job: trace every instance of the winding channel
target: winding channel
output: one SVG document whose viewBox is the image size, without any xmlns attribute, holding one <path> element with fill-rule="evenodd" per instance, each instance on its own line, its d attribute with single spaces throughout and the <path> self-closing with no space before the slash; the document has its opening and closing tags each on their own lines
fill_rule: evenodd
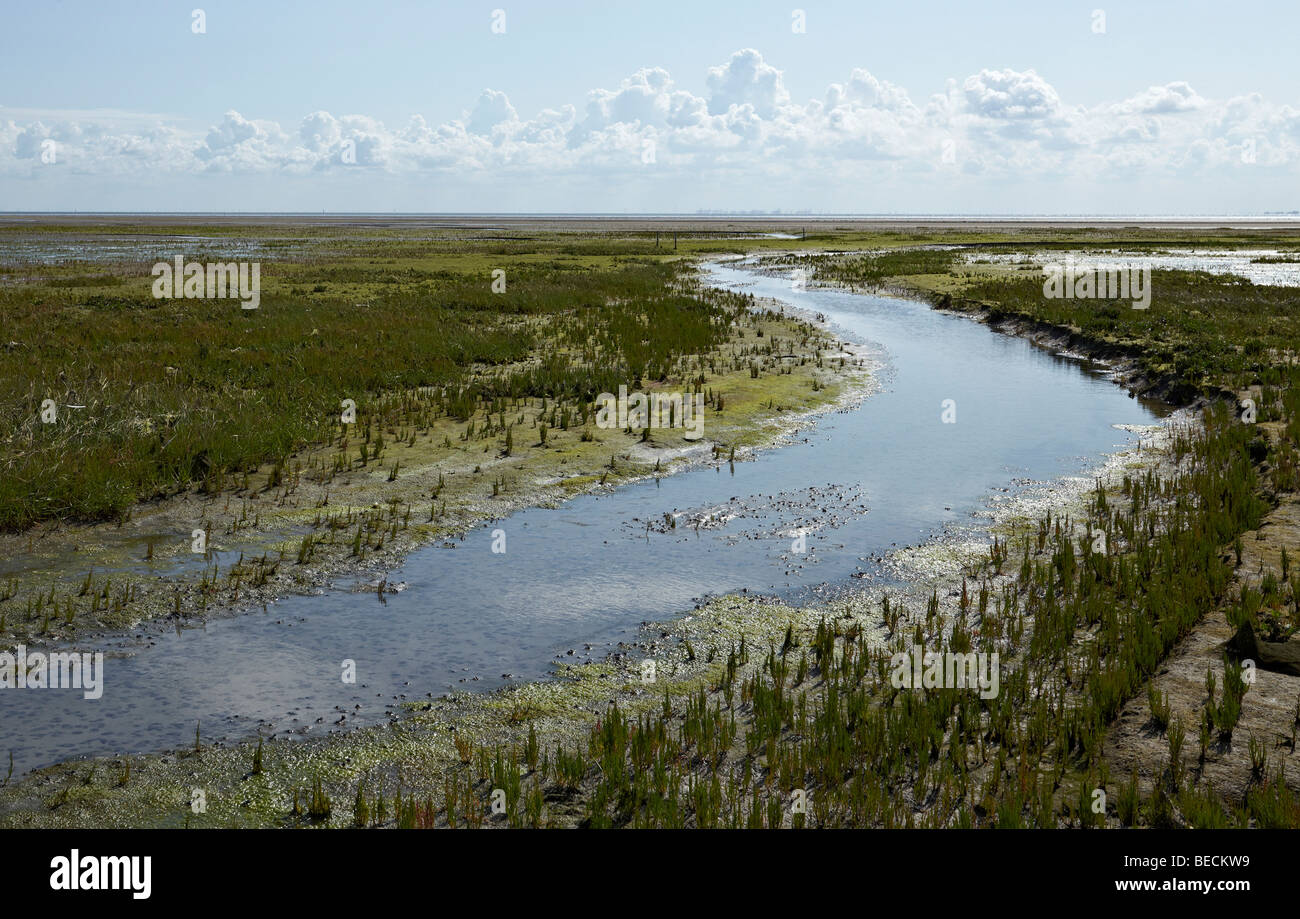
<svg viewBox="0 0 1300 919">
<path fill-rule="evenodd" d="M 824 315 L 842 338 L 863 345 L 876 364 L 877 391 L 852 409 L 828 414 L 784 447 L 759 451 L 751 461 L 711 465 L 570 500 L 557 509 L 532 508 L 469 532 L 455 547 L 429 546 L 413 552 L 387 579 L 407 587 L 386 600 L 341 589 L 319 596 L 291 596 L 261 611 L 174 632 L 135 632 L 107 641 L 103 698 L 86 701 L 78 691 L 6 692 L 0 714 L 0 756 L 13 749 L 16 774 L 73 757 L 156 751 L 192 744 L 197 721 L 206 742 L 271 734 L 311 736 L 390 718 L 402 701 L 547 677 L 554 662 L 594 659 L 635 636 L 642 622 L 671 619 L 707 596 L 748 590 L 799 602 L 884 576 L 874 560 L 895 546 L 914 545 L 968 522 L 993 493 L 1078 472 L 1132 439 L 1120 426 L 1152 424 L 1163 409 L 1130 397 L 1099 368 L 908 300 L 820 288 L 792 291 L 789 279 L 758 274 L 743 262 L 705 265 L 706 281 Z M 667 513 L 706 514 L 722 525 L 646 531 Z M 804 527 L 809 553 L 793 557 L 790 538 Z M 356 685 L 339 679 L 343 659 L 357 662 Z M 493 529 L 507 532 L 507 553 L 492 553 Z M 946 399 L 955 401 L 956 424 L 940 420 Z"/>
</svg>

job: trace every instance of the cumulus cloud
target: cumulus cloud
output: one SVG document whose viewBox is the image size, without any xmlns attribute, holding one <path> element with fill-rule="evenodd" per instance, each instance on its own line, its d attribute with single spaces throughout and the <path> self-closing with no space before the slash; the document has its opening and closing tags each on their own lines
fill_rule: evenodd
<svg viewBox="0 0 1300 919">
<path fill-rule="evenodd" d="M 615 123 L 655 125 L 665 123 L 671 103 L 672 81 L 668 73 L 661 68 L 644 68 L 625 80 L 617 91 L 598 89 L 590 92 L 586 113 L 590 127 L 601 127 Z"/>
<path fill-rule="evenodd" d="M 1187 82 L 1179 81 L 1160 86 L 1154 86 L 1119 104 L 1115 109 L 1120 112 L 1142 114 L 1169 114 L 1196 110 L 1203 107 L 1206 103 Z"/>
<path fill-rule="evenodd" d="M 468 114 L 466 121 L 466 127 L 469 133 L 477 135 L 491 135 L 497 127 L 511 125 L 518 121 L 517 114 L 505 93 L 486 88 L 481 94 L 474 107 Z"/>
<path fill-rule="evenodd" d="M 728 63 L 709 69 L 707 82 L 709 92 L 708 109 L 712 114 L 724 114 L 734 106 L 750 105 L 761 118 L 771 118 L 780 106 L 788 102 L 789 95 L 784 86 L 781 71 L 766 63 L 760 53 L 753 49 L 744 49 L 734 53 Z"/>
<path fill-rule="evenodd" d="M 1028 120 L 1049 118 L 1059 114 L 1061 103 L 1055 90 L 1032 69 L 1022 72 L 1005 69 L 1000 71 L 984 70 L 967 78 L 963 86 L 966 99 L 972 113 L 994 119 L 1007 119 Z"/>
<path fill-rule="evenodd" d="M 299 136 L 307 149 L 318 152 L 329 149 L 339 142 L 341 138 L 338 120 L 328 112 L 322 111 L 317 111 L 305 117 L 299 127 Z"/>
<path fill-rule="evenodd" d="M 1254 94 L 1221 100 L 1203 97 L 1186 82 L 1174 81 L 1094 106 L 1069 105 L 1043 76 L 1032 70 L 986 69 L 953 81 L 918 105 L 905 89 L 856 67 L 814 99 L 793 100 L 780 71 L 755 49 L 742 49 L 702 74 L 702 84 L 680 84 L 662 67 L 638 68 L 614 87 L 593 89 L 581 107 L 559 103 L 525 119 L 503 91 L 485 88 L 460 119 L 432 126 L 417 114 L 397 128 L 362 114 L 309 113 L 289 128 L 233 110 L 202 131 L 166 118 L 125 113 L 37 113 L 0 107 L 0 177 L 30 175 L 47 166 L 41 159 L 44 141 L 58 144 L 57 165 L 105 175 L 215 173 L 286 175 L 365 169 L 408 175 L 506 173 L 537 183 L 564 176 L 626 177 L 678 170 L 696 177 L 735 176 L 778 182 L 796 175 L 824 174 L 850 181 L 949 173 L 982 176 L 1184 175 L 1240 166 L 1247 150 L 1255 163 L 1294 169 L 1300 160 L 1300 111 Z"/>
<path fill-rule="evenodd" d="M 15 143 L 14 154 L 18 159 L 31 159 L 39 155 L 43 141 L 49 137 L 49 131 L 41 122 L 37 121 L 18 132 Z"/>
</svg>

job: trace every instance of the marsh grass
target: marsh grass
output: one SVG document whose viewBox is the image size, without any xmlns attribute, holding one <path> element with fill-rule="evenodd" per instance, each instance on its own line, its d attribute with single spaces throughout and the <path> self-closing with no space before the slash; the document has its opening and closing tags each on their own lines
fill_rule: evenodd
<svg viewBox="0 0 1300 919">
<path fill-rule="evenodd" d="M 584 416 L 596 395 L 628 384 L 687 377 L 686 356 L 708 353 L 729 338 L 733 319 L 750 304 L 745 296 L 700 290 L 681 265 L 649 260 L 611 261 L 622 241 L 570 241 L 554 244 L 552 251 L 576 248 L 602 257 L 573 264 L 524 256 L 519 245 L 434 244 L 447 268 L 427 270 L 428 248 L 404 270 L 372 265 L 362 259 L 317 263 L 278 262 L 266 269 L 261 308 L 247 312 L 228 300 L 154 300 L 146 265 L 109 291 L 69 278 L 0 286 L 0 309 L 9 343 L 0 366 L 0 425 L 9 434 L 0 445 L 0 529 L 17 530 L 48 519 L 95 521 L 119 518 L 137 501 L 197 488 L 219 494 L 264 465 L 271 465 L 266 487 L 273 490 L 291 478 L 290 457 L 307 446 L 338 440 L 346 456 L 349 438 L 359 435 L 362 466 L 382 457 L 386 429 L 405 429 L 408 443 L 440 417 L 466 420 L 482 410 L 517 408 L 528 399 L 550 400 L 550 416 L 533 419 L 543 445 L 551 428 Z M 358 423 L 345 430 L 338 423 L 339 402 L 349 397 L 359 402 Z M 509 293 L 493 294 L 489 286 L 491 262 L 510 272 Z M 39 409 L 47 398 L 58 407 L 55 423 L 42 423 Z M 400 265 L 410 247 L 394 241 L 393 261 Z M 757 346 L 733 357 L 740 366 L 754 359 Z"/>
<path fill-rule="evenodd" d="M 1133 826 L 1300 826 L 1300 805 L 1259 742 L 1249 744 L 1254 777 L 1245 795 L 1228 801 L 1184 766 L 1184 725 L 1151 681 L 1170 651 L 1210 609 L 1236 607 L 1238 618 L 1257 614 L 1254 596 L 1233 583 L 1232 546 L 1259 525 L 1274 495 L 1294 474 L 1293 452 L 1300 437 L 1300 370 L 1279 358 L 1297 331 L 1285 295 L 1198 276 L 1161 286 L 1150 314 L 1108 313 L 1109 305 L 1043 303 L 1040 282 L 985 282 L 968 305 L 1085 328 L 1090 336 L 1131 346 L 1152 371 L 1171 374 L 1185 393 L 1258 386 L 1265 434 L 1222 403 L 1205 407 L 1202 426 L 1173 432 L 1174 470 L 1130 474 L 1116 490 L 1097 485 L 1080 520 L 1050 511 L 989 549 L 987 561 L 966 570 L 959 610 L 940 608 L 937 590 L 923 613 L 884 598 L 879 623 L 889 631 L 885 642 L 869 642 L 861 627 L 826 618 L 813 631 L 790 628 L 766 647 L 742 641 L 710 649 L 708 682 L 634 712 L 610 706 L 573 741 L 546 744 L 525 706 L 504 719 L 518 728 L 518 743 L 489 745 L 456 733 L 457 762 L 442 776 L 442 807 L 398 790 L 391 800 L 361 778 L 353 805 L 355 825 L 539 826 L 560 820 L 593 827 L 1064 826 L 1082 823 Z M 997 651 L 1002 657 L 1001 692 L 988 699 L 957 689 L 897 690 L 888 679 L 890 652 L 916 641 L 929 650 Z M 1168 761 L 1114 782 L 1108 813 L 1084 817 L 1088 791 L 1107 784 L 1106 736 L 1121 710 L 1145 688 L 1168 742 Z M 499 444 L 512 423 L 540 438 L 558 404 L 577 413 L 583 405 L 561 390 L 524 389 L 541 397 L 523 406 L 477 379 L 423 409 L 478 422 L 467 434 L 482 438 L 484 414 Z M 1225 661 L 1222 691 L 1212 670 L 1198 730 L 1202 763 L 1214 733 L 1231 738 L 1247 688 L 1238 662 Z M 856 272 L 860 283 L 880 283 L 910 271 L 944 271 L 944 254 L 895 254 L 858 266 L 832 264 L 828 271 Z M 331 428 L 329 437 L 374 446 L 388 426 L 368 417 L 350 432 Z M 294 791 L 293 817 L 330 811 L 318 778 L 310 793 Z M 378 530 L 358 521 L 353 551 L 366 552 Z M 582 329 L 589 343 L 644 332 Z M 489 815 L 486 803 L 496 788 L 505 792 L 506 814 Z M 1105 532 L 1104 552 L 1078 533 Z M 623 349 L 620 373 L 632 372 L 637 360 Z M 44 615 L 49 603 L 32 599 L 28 615 Z M 734 354 L 737 368 L 749 367 L 754 354 Z"/>
</svg>

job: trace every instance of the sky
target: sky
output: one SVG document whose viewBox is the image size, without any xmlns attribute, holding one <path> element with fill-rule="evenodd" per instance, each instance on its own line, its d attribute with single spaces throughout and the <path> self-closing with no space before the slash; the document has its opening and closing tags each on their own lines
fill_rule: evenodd
<svg viewBox="0 0 1300 919">
<path fill-rule="evenodd" d="M 1300 3 L 1055 0 L 787 2 L 432 2 L 44 0 L 0 5 L 0 211 L 632 213 L 755 212 L 897 214 L 1253 214 L 1300 211 Z"/>
</svg>

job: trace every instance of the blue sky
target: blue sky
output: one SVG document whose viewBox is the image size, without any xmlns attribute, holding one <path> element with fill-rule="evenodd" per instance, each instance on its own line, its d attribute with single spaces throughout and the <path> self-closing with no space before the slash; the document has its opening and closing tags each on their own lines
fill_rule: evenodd
<svg viewBox="0 0 1300 919">
<path fill-rule="evenodd" d="M 411 2 L 64 2 L 7 4 L 0 13 L 0 209 L 694 212 L 698 209 L 948 213 L 1247 213 L 1300 209 L 1300 67 L 1293 49 L 1300 13 L 1295 3 L 1124 2 L 662 3 Z M 195 7 L 204 10 L 204 32 L 193 31 Z"/>
</svg>

